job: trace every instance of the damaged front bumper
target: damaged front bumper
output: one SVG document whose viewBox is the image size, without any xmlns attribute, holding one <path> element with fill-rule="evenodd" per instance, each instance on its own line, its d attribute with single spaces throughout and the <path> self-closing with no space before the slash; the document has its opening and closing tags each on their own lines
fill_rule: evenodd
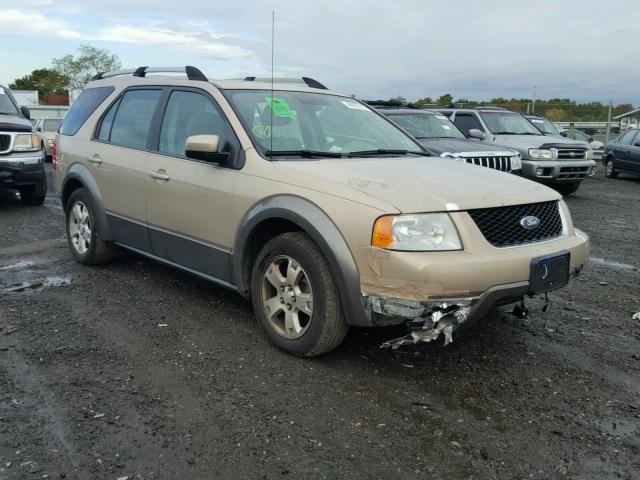
<svg viewBox="0 0 640 480">
<path fill-rule="evenodd" d="M 409 330 L 408 335 L 383 343 L 382 347 L 396 348 L 405 345 L 431 341 L 443 334 L 446 345 L 452 341 L 452 333 L 463 324 L 470 325 L 485 316 L 495 305 L 503 305 L 516 302 L 522 299 L 529 291 L 529 282 L 525 281 L 511 284 L 492 287 L 479 296 L 471 297 L 444 299 L 433 299 L 425 301 L 417 301 L 369 295 L 363 295 L 362 300 L 365 311 L 372 324 L 380 326 L 405 324 Z"/>
</svg>

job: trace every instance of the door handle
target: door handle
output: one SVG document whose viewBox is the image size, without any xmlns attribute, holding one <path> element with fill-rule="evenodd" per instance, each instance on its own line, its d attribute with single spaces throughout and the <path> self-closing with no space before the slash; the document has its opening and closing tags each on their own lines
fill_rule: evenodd
<svg viewBox="0 0 640 480">
<path fill-rule="evenodd" d="M 163 181 L 167 181 L 171 178 L 167 175 L 165 170 L 161 169 L 160 170 L 148 172 L 149 176 L 157 180 Z"/>
<path fill-rule="evenodd" d="M 101 164 L 102 162 L 102 160 L 99 154 L 93 154 L 89 156 L 88 159 L 91 163 L 97 164 Z"/>
</svg>

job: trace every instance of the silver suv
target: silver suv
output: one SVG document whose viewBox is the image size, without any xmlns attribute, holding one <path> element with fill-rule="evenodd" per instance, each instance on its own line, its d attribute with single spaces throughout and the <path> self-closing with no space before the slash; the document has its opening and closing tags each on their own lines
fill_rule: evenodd
<svg viewBox="0 0 640 480">
<path fill-rule="evenodd" d="M 251 79 L 236 81 L 210 81 L 196 68 L 180 69 L 188 78 L 155 75 L 157 69 L 142 68 L 100 75 L 88 84 L 67 115 L 56 138 L 57 156 L 53 158 L 54 182 L 66 214 L 66 227 L 70 250 L 80 263 L 93 264 L 110 260 L 116 245 L 224 286 L 252 300 L 257 319 L 270 340 L 280 348 L 299 356 L 319 355 L 332 349 L 342 342 L 349 326 L 407 325 L 410 332 L 390 345 L 430 341 L 442 335 L 448 343 L 457 326 L 482 317 L 493 304 L 519 301 L 525 296 L 564 287 L 589 258 L 588 236 L 573 227 L 568 208 L 556 191 L 513 175 L 444 158 L 429 156 L 418 142 L 386 118 L 355 99 L 331 92 L 308 77 L 302 84 L 262 83 Z"/>
</svg>

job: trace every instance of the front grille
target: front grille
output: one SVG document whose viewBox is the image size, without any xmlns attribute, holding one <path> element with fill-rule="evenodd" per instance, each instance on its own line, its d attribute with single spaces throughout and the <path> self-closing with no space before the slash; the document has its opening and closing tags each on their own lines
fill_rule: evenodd
<svg viewBox="0 0 640 480">
<path fill-rule="evenodd" d="M 9 150 L 11 142 L 11 136 L 9 135 L 4 134 L 0 134 L 0 152 L 4 153 L 5 152 Z"/>
<path fill-rule="evenodd" d="M 487 157 L 463 157 L 466 162 L 467 163 L 507 172 L 511 172 L 511 158 L 507 156 L 491 156 Z"/>
<path fill-rule="evenodd" d="M 558 151 L 558 159 L 571 160 L 584 160 L 586 157 L 586 149 L 575 149 L 559 148 Z"/>
<path fill-rule="evenodd" d="M 502 207 L 469 210 L 469 214 L 489 243 L 497 247 L 514 246 L 541 241 L 561 236 L 564 231 L 557 201 Z M 521 225 L 521 219 L 530 216 L 536 216 L 540 222 L 536 229 L 527 229 Z"/>
<path fill-rule="evenodd" d="M 589 167 L 561 167 L 560 172 L 558 176 L 558 179 L 568 180 L 573 179 L 582 179 L 587 177 L 589 173 Z"/>
</svg>

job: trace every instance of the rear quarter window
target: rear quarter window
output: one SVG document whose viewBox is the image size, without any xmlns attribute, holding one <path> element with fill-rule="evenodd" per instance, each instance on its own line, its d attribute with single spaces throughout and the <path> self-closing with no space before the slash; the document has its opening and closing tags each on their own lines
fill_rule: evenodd
<svg viewBox="0 0 640 480">
<path fill-rule="evenodd" d="M 114 91 L 114 87 L 100 87 L 85 89 L 73 104 L 66 116 L 60 128 L 60 134 L 65 135 L 75 135 L 98 106 Z"/>
</svg>

